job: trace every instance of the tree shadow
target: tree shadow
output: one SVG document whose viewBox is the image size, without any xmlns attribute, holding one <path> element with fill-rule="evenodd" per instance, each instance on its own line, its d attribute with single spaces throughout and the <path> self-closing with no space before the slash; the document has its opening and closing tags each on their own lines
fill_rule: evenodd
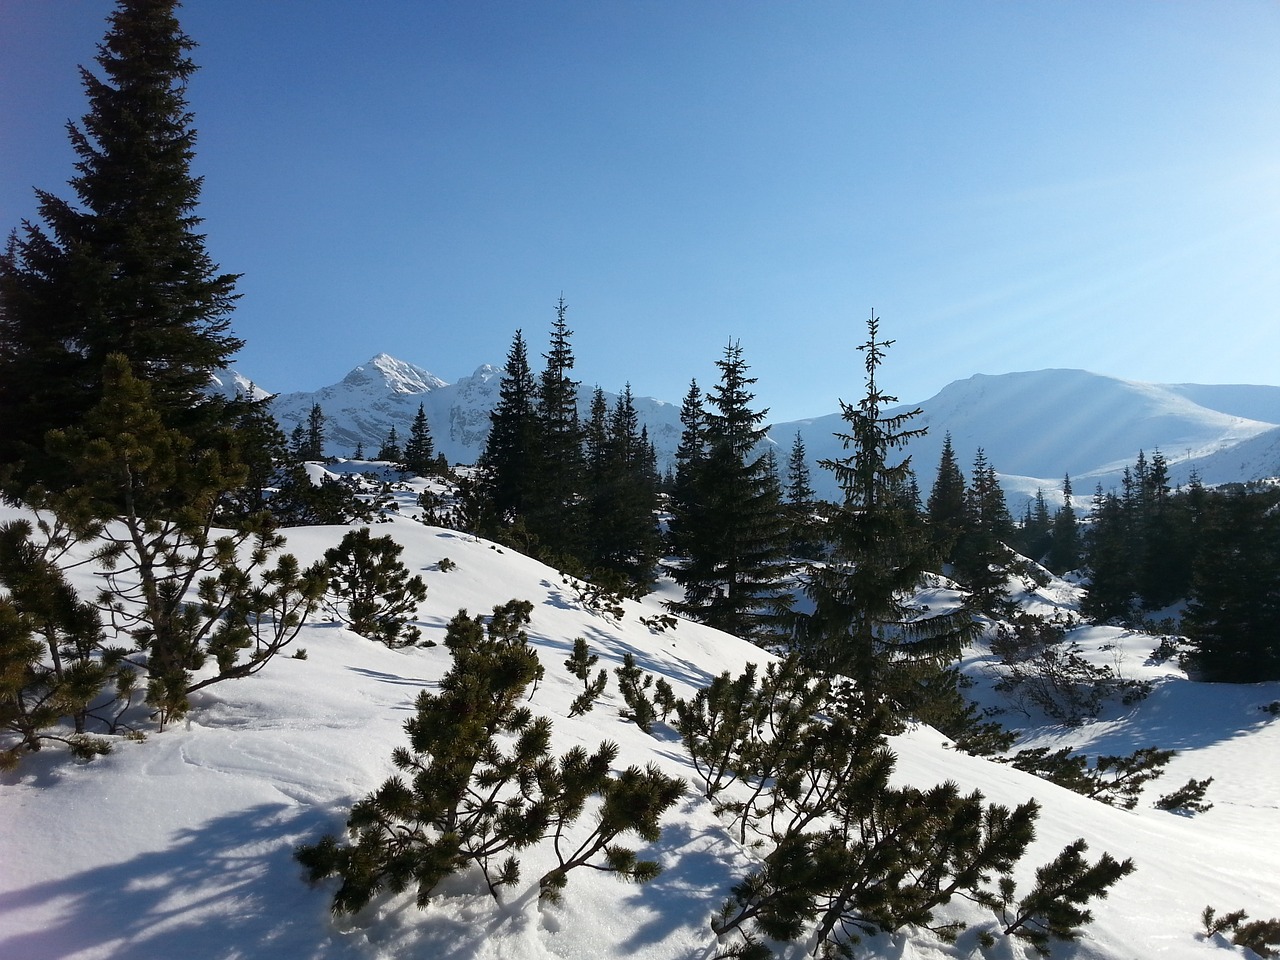
<svg viewBox="0 0 1280 960">
<path fill-rule="evenodd" d="M 179 830 L 159 849 L 50 880 L 17 887 L 0 895 L 0 931 L 27 930 L 0 934 L 0 957 L 54 960 L 92 950 L 97 957 L 179 957 L 191 960 L 253 957 L 326 958 L 356 957 L 358 952 L 328 936 L 327 900 L 308 888 L 293 857 L 293 846 L 337 827 L 328 808 L 266 803 L 217 817 L 195 827 Z M 38 930 L 21 918 L 25 912 L 38 910 L 44 920 Z M 95 829 L 110 831 L 110 824 L 101 823 Z"/>
</svg>

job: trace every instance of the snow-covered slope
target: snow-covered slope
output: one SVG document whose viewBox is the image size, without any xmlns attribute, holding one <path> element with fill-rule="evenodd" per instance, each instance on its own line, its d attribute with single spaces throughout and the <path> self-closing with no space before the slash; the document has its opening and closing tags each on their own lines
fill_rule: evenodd
<svg viewBox="0 0 1280 960">
<path fill-rule="evenodd" d="M 918 406 L 923 412 L 911 424 L 928 428 L 928 434 L 905 447 L 926 493 L 933 480 L 946 433 L 950 432 L 957 456 L 966 474 L 979 447 L 1000 475 L 1008 492 L 1032 495 L 1039 486 L 1052 498 L 1066 473 L 1071 475 L 1076 496 L 1084 502 L 1099 482 L 1106 490 L 1116 485 L 1125 466 L 1132 464 L 1139 450 L 1159 450 L 1175 467 L 1170 474 L 1184 482 L 1192 467 L 1220 454 L 1229 463 L 1232 448 L 1274 431 L 1277 421 L 1259 421 L 1196 402 L 1216 401 L 1229 410 L 1246 409 L 1256 413 L 1272 410 L 1270 388 L 1167 386 L 1123 380 L 1076 370 L 1048 370 L 991 376 L 979 375 L 953 383 L 925 402 L 897 407 L 896 412 Z M 832 415 L 814 420 L 774 426 L 771 435 L 785 449 L 799 429 L 812 458 L 844 456 L 832 433 L 843 430 L 841 417 Z M 1260 453 L 1242 464 L 1243 473 L 1219 468 L 1220 480 L 1244 480 L 1280 474 L 1280 459 Z M 820 493 L 831 496 L 835 493 L 827 476 L 814 476 Z"/>
<path fill-rule="evenodd" d="M 708 802 L 691 792 L 665 819 L 661 840 L 641 850 L 666 868 L 651 885 L 631 886 L 606 875 L 571 876 L 563 906 L 538 906 L 535 885 L 547 853 L 528 853 L 522 881 L 496 905 L 474 876 L 451 879 L 425 911 L 413 907 L 412 896 L 381 898 L 352 919 L 333 920 L 328 913 L 332 884 L 309 889 L 292 857 L 293 846 L 342 829 L 348 807 L 394 772 L 389 760 L 419 690 L 431 689 L 449 665 L 446 647 L 391 650 L 317 617 L 295 642 L 307 659 L 277 659 L 255 677 L 201 690 L 188 721 L 83 765 L 53 747 L 27 758 L 17 772 L 0 776 L 0 952 L 4 960 L 169 960 L 411 960 L 709 960 L 717 951 L 707 921 L 753 859 L 720 825 Z M 1155 685 L 1150 699 L 1078 728 L 1031 727 L 1030 742 L 1091 744 L 1115 753 L 1155 744 L 1182 750 L 1172 774 L 1130 812 L 1102 805 L 1002 765 L 956 753 L 937 732 L 921 727 L 893 740 L 899 781 L 926 786 L 949 779 L 1009 806 L 1037 796 L 1042 806 L 1037 840 L 1016 873 L 1022 890 L 1033 882 L 1033 869 L 1077 837 L 1138 865 L 1106 901 L 1098 902 L 1084 944 L 1054 946 L 1055 958 L 1201 960 L 1242 955 L 1234 947 L 1197 938 L 1198 914 L 1205 904 L 1267 918 L 1278 913 L 1280 879 L 1273 866 L 1280 835 L 1274 800 L 1280 790 L 1280 724 L 1258 708 L 1280 698 L 1280 684 L 1224 687 L 1190 683 L 1174 669 L 1144 663 L 1153 638 L 1114 631 L 1093 641 L 1090 654 L 1138 671 Z M 690 622 L 657 633 L 639 619 L 661 611 L 656 601 L 626 602 L 620 620 L 588 611 L 554 570 L 485 541 L 401 518 L 374 528 L 404 544 L 404 562 L 428 582 L 429 596 L 417 613 L 425 638 L 440 643 L 447 621 L 461 608 L 480 614 L 513 597 L 534 603 L 530 637 L 547 671 L 529 706 L 553 720 L 556 752 L 610 738 L 621 746 L 616 767 L 653 762 L 669 774 L 692 778 L 689 762 L 674 731 L 660 723 L 651 737 L 620 717 L 616 681 L 592 713 L 570 719 L 567 706 L 581 685 L 560 666 L 579 635 L 610 669 L 628 652 L 682 694 L 765 654 L 738 639 Z M 951 947 L 924 932 L 867 938 L 857 955 L 875 960 L 1027 960 L 1033 953 L 1008 940 L 984 950 L 972 931 Z M 1151 808 L 1151 798 L 1189 776 L 1214 776 L 1209 812 L 1188 819 Z M 289 530 L 289 547 L 308 562 L 341 539 L 344 527 Z M 949 910 L 988 930 L 994 921 L 978 907 L 957 900 Z M 1071 592 L 1062 585 L 1044 604 L 1069 607 Z"/>
</svg>

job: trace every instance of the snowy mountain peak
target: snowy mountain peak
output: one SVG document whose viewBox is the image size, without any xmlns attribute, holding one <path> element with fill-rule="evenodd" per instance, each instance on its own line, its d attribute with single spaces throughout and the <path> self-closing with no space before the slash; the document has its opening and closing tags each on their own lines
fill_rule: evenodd
<svg viewBox="0 0 1280 960">
<path fill-rule="evenodd" d="M 210 375 L 208 392 L 213 395 L 222 396 L 232 400 L 238 397 L 244 397 L 256 400 L 263 400 L 270 396 L 269 392 L 258 386 L 248 378 L 234 369 L 226 369 Z"/>
<path fill-rule="evenodd" d="M 429 371 L 393 357 L 385 353 L 379 353 L 364 364 L 356 367 L 344 378 L 343 383 L 351 387 L 366 386 L 380 387 L 392 394 L 422 394 L 447 386 L 447 382 L 433 375 Z"/>
</svg>

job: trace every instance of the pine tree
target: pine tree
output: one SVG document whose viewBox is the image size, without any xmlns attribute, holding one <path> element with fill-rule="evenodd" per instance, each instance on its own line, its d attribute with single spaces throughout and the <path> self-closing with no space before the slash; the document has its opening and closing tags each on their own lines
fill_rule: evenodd
<svg viewBox="0 0 1280 960">
<path fill-rule="evenodd" d="M 1280 619 L 1280 493 L 1252 493 L 1236 490 L 1213 497 L 1201 541 L 1191 600 L 1182 623 L 1193 648 L 1191 663 L 1204 680 L 1228 682 L 1258 682 L 1280 678 L 1280 641 L 1275 628 Z"/>
<path fill-rule="evenodd" d="M 196 212 L 202 180 L 190 173 L 196 136 L 184 94 L 196 66 L 187 54 L 196 44 L 183 33 L 174 14 L 177 0 L 119 0 L 95 59 L 103 75 L 80 69 L 90 108 L 79 124 L 67 124 L 77 170 L 70 183 L 81 206 L 37 189 L 40 223 L 25 221 L 0 258 L 0 420 L 0 464 L 27 458 L 21 482 L 57 483 L 42 452 L 46 431 L 77 426 L 100 398 L 108 355 L 123 354 L 147 383 L 164 422 L 194 436 L 224 421 L 225 402 L 203 395 L 211 371 L 224 367 L 242 343 L 228 331 L 237 276 L 219 273 L 207 253 Z"/>
<path fill-rule="evenodd" d="M 1051 571 L 1057 574 L 1062 574 L 1079 566 L 1080 560 L 1079 533 L 1072 501 L 1073 494 L 1070 476 L 1065 474 L 1062 490 L 1063 494 L 1063 504 L 1054 515 L 1050 547 L 1045 563 Z"/>
<path fill-rule="evenodd" d="M 527 350 L 521 331 L 517 330 L 510 348 L 499 389 L 499 400 L 490 414 L 491 429 L 479 462 L 485 528 L 480 532 L 499 533 L 525 517 L 532 502 L 533 465 L 539 442 L 536 402 L 537 388 L 529 366 Z"/>
<path fill-rule="evenodd" d="M 103 588 L 95 603 L 112 635 L 131 638 L 130 665 L 148 676 L 147 696 L 162 724 L 186 712 L 188 694 L 211 684 L 255 673 L 291 640 L 324 591 L 322 573 L 316 566 L 301 572 L 294 557 L 282 554 L 271 569 L 266 564 L 284 543 L 267 516 L 257 515 L 228 533 L 221 530 L 224 496 L 244 483 L 246 471 L 238 455 L 235 431 L 225 427 L 203 446 L 163 423 L 147 383 L 133 377 L 127 358 L 113 354 L 105 369 L 104 397 L 77 428 L 49 433 L 48 448 L 72 482 L 60 491 L 36 496 L 31 506 L 51 511 L 80 541 L 98 541 L 94 557 Z M 198 679 L 192 674 L 212 661 L 217 670 Z"/>
<path fill-rule="evenodd" d="M 856 407 L 841 400 L 842 414 L 850 432 L 836 435 L 851 455 L 819 464 L 832 471 L 845 499 L 829 521 L 832 552 L 826 565 L 810 569 L 804 589 L 814 606 L 813 614 L 800 621 L 800 645 L 806 660 L 815 668 L 855 678 L 867 703 L 885 704 L 901 712 L 918 712 L 923 706 L 924 693 L 975 628 L 968 612 L 928 613 L 911 605 L 909 597 L 933 561 L 933 552 L 911 508 L 900 494 L 910 469 L 909 458 L 890 464 L 892 454 L 926 431 L 908 426 L 920 409 L 888 414 L 883 411 L 897 399 L 881 391 L 875 376 L 892 341 L 879 340 L 879 320 L 873 313 L 868 322 L 868 341 L 858 348 L 864 355 L 867 393 Z"/>
<path fill-rule="evenodd" d="M 435 465 L 434 443 L 425 413 L 424 405 L 420 403 L 419 408 L 411 425 L 409 438 L 402 451 L 402 465 L 407 471 L 424 478 L 433 472 Z"/>
<path fill-rule="evenodd" d="M 590 471 L 591 492 L 589 497 L 591 524 L 588 559 L 593 568 L 621 575 L 632 583 L 648 586 L 652 581 L 659 552 L 659 538 L 654 516 L 657 505 L 656 485 L 650 461 L 651 447 L 640 430 L 631 389 L 627 383 L 604 426 L 603 447 L 594 451 L 599 441 L 592 436 L 601 428 L 595 422 L 598 410 L 593 399 L 592 422 L 588 428 L 589 449 L 593 450 Z"/>
<path fill-rule="evenodd" d="M 695 385 L 686 399 L 687 417 L 681 448 L 683 478 L 677 477 L 677 494 L 673 501 L 673 541 L 682 561 L 668 569 L 684 591 L 684 600 L 668 603 L 669 609 L 740 636 L 763 641 L 777 633 L 790 598 L 783 583 L 788 571 L 785 559 L 787 530 L 776 473 L 771 475 L 766 454 L 754 452 L 768 431 L 759 425 L 768 412 L 751 410 L 750 379 L 739 343 L 730 341 L 718 365 L 722 379 L 707 397 L 710 408 L 699 415 Z"/>
<path fill-rule="evenodd" d="M 575 361 L 570 340 L 572 333 L 567 324 L 567 305 L 562 296 L 557 305 L 557 316 L 552 328 L 549 351 L 544 355 L 546 365 L 540 377 L 534 405 L 538 427 L 538 443 L 531 450 L 530 465 L 532 498 L 527 507 L 527 520 L 531 533 L 537 538 L 541 555 L 561 561 L 579 559 L 583 551 L 583 433 L 578 413 L 577 382 L 569 377 Z"/>
<path fill-rule="evenodd" d="M 992 614 L 1004 595 L 1005 571 L 1010 555 L 1006 542 L 1012 537 L 1013 525 L 1001 487 L 994 469 L 988 462 L 983 449 L 979 448 L 976 453 L 965 503 L 965 525 L 955 551 L 955 574 L 971 591 L 973 602 L 982 610 Z"/>
<path fill-rule="evenodd" d="M 1089 572 L 1090 579 L 1081 604 L 1082 611 L 1099 623 L 1111 620 L 1126 621 L 1132 616 L 1137 585 L 1132 555 L 1129 551 L 1131 541 L 1128 530 L 1130 524 L 1124 503 L 1115 492 L 1104 494 L 1099 484 L 1093 500 L 1089 530 L 1084 551 L 1084 563 Z"/>
<path fill-rule="evenodd" d="M 299 437 L 300 443 L 296 451 L 297 458 L 304 461 L 320 461 L 324 459 L 324 446 L 325 440 L 324 415 L 321 406 L 317 403 L 312 405 L 307 418 L 305 426 L 299 425 L 302 431 Z"/>
<path fill-rule="evenodd" d="M 814 529 L 815 492 L 812 486 L 805 445 L 801 433 L 797 430 L 789 457 L 785 498 L 787 517 L 790 529 L 789 551 L 794 558 L 813 558 L 820 552 Z"/>
<path fill-rule="evenodd" d="M 954 452 L 951 436 L 948 431 L 945 435 L 936 476 L 927 504 L 927 513 L 930 529 L 930 536 L 935 549 L 940 557 L 949 561 L 953 559 L 955 548 L 961 538 L 965 524 L 966 483 Z"/>
<path fill-rule="evenodd" d="M 392 463 L 400 463 L 403 458 L 403 452 L 395 426 L 392 424 L 387 435 L 382 442 L 376 455 L 375 459 Z"/>
</svg>

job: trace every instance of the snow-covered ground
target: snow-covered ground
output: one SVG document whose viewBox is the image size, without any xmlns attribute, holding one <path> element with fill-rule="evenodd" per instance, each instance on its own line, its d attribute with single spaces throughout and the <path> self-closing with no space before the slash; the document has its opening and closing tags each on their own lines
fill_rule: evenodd
<svg viewBox="0 0 1280 960">
<path fill-rule="evenodd" d="M 488 542 L 404 518 L 374 527 L 404 545 L 403 561 L 429 584 L 418 622 L 435 647 L 390 650 L 318 615 L 297 637 L 306 659 L 276 658 L 260 675 L 200 690 L 188 720 L 85 764 L 49 747 L 0 779 L 0 959 L 13 960 L 128 958 L 474 960 L 710 960 L 718 950 L 707 920 L 752 862 L 692 790 L 667 816 L 661 840 L 640 851 L 666 867 L 654 882 L 638 887 L 589 870 L 571 874 L 563 905 L 539 906 L 536 885 L 547 855 L 530 852 L 520 884 L 497 905 L 473 876 L 450 879 L 425 911 L 414 907 L 411 895 L 379 899 L 353 918 L 334 920 L 329 913 L 333 884 L 306 885 L 293 847 L 342 830 L 350 805 L 394 772 L 389 758 L 420 689 L 431 689 L 449 666 L 444 626 L 462 607 L 475 615 L 515 597 L 534 603 L 529 635 L 546 669 L 530 707 L 554 721 L 555 752 L 612 738 L 621 746 L 617 767 L 654 762 L 671 775 L 691 776 L 679 737 L 659 723 L 651 737 L 620 717 L 616 679 L 592 713 L 570 719 L 568 705 L 581 686 L 561 665 L 579 636 L 610 670 L 628 653 L 683 694 L 766 655 L 743 641 L 691 622 L 658 632 L 639 620 L 663 612 L 657 598 L 627 603 L 619 620 L 587 610 L 555 570 Z M 1204 905 L 1264 918 L 1280 914 L 1280 725 L 1260 708 L 1280 698 L 1280 683 L 1224 687 L 1189 682 L 1173 664 L 1148 662 L 1156 638 L 1108 628 L 1084 628 L 1074 637 L 1088 655 L 1153 684 L 1149 698 L 1128 708 L 1114 703 L 1096 721 L 1069 728 L 1013 713 L 1002 718 L 1023 731 L 1022 745 L 1075 746 L 1090 753 L 1123 753 L 1154 744 L 1180 753 L 1132 812 L 1106 806 L 1000 764 L 958 753 L 930 727 L 893 738 L 899 780 L 926 787 L 948 778 L 1009 806 L 1035 796 L 1043 806 L 1037 840 L 1018 869 L 1019 888 L 1029 888 L 1035 869 L 1077 836 L 1088 839 L 1091 859 L 1104 851 L 1134 860 L 1138 869 L 1093 907 L 1096 919 L 1079 945 L 1056 944 L 1053 956 L 1106 960 L 1206 958 L 1244 954 L 1221 938 L 1207 942 L 1196 934 Z M 983 949 L 974 931 L 950 947 L 919 931 L 866 940 L 858 957 L 1011 960 L 1032 955 L 1022 943 L 1005 940 Z M 1192 777 L 1210 777 L 1212 810 L 1189 818 L 1153 809 L 1152 800 Z M 307 563 L 338 542 L 346 528 L 314 527 L 288 531 L 289 549 Z M 1033 598 L 1046 609 L 1071 609 L 1073 588 L 1057 580 Z M 989 663 L 979 647 L 968 666 L 983 699 L 997 697 L 982 676 Z M 969 923 L 992 925 L 981 909 L 954 907 Z"/>
</svg>

